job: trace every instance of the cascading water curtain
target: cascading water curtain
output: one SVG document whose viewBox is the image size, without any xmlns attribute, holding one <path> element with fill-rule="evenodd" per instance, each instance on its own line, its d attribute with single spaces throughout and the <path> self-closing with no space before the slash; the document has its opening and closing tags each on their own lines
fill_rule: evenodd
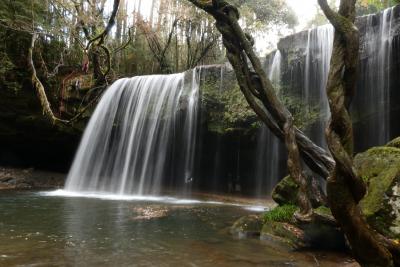
<svg viewBox="0 0 400 267">
<path fill-rule="evenodd" d="M 366 16 L 365 24 L 366 30 L 363 52 L 361 56 L 366 59 L 361 65 L 362 79 L 356 93 L 356 102 L 359 98 L 358 104 L 359 110 L 358 118 L 362 115 L 368 126 L 368 131 L 365 131 L 365 143 L 369 146 L 383 145 L 390 140 L 390 101 L 391 81 L 392 49 L 393 33 L 392 29 L 393 19 L 393 8 L 389 8 L 380 13 Z"/>
<path fill-rule="evenodd" d="M 185 174 L 191 177 L 193 164 L 195 145 L 195 138 L 197 126 L 197 109 L 198 87 L 197 76 L 193 74 L 194 79 L 186 95 L 185 74 L 180 74 L 144 76 L 122 79 L 117 81 L 106 91 L 96 109 L 86 129 L 67 179 L 65 190 L 70 191 L 77 191 L 120 194 L 160 194 L 164 180 L 167 178 L 168 169 L 175 167 L 176 163 L 173 156 L 173 142 L 177 129 L 177 116 L 183 102 L 182 97 L 187 97 L 186 119 L 183 125 L 183 146 L 185 157 Z M 189 177 L 182 177 L 185 181 Z"/>
<path fill-rule="evenodd" d="M 269 194 L 281 177 L 279 177 L 280 142 L 280 141 L 264 124 L 261 128 L 257 141 L 256 158 L 256 169 L 255 173 L 256 183 L 256 196 L 261 197 L 265 194 Z M 281 54 L 278 49 L 268 62 L 266 67 L 268 76 L 275 88 L 279 90 L 281 79 Z"/>
<path fill-rule="evenodd" d="M 334 31 L 332 25 L 325 25 L 309 30 L 308 32 L 304 73 L 304 88 L 302 94 L 302 98 L 307 108 L 317 107 L 319 114 L 319 118 L 315 125 L 311 131 L 310 136 L 318 145 L 326 147 L 325 134 L 324 134 L 326 123 L 330 115 L 329 107 L 326 92 L 326 86 L 329 72 L 331 55 L 332 55 Z"/>
</svg>

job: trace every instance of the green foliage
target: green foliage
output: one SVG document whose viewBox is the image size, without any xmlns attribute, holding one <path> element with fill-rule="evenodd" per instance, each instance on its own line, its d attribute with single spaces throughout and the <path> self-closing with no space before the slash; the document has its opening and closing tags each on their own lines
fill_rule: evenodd
<svg viewBox="0 0 400 267">
<path fill-rule="evenodd" d="M 50 15 L 47 11 L 46 5 L 45 1 L 39 0 L 14 0 L 12 1 L 0 1 L 0 25 L 8 25 L 18 29 L 25 30 L 32 30 L 32 28 L 39 29 L 49 29 L 52 23 L 49 23 Z"/>
<path fill-rule="evenodd" d="M 254 112 L 248 105 L 237 83 L 229 81 L 222 85 L 218 79 L 219 78 L 213 78 L 210 74 L 201 85 L 201 100 L 203 105 L 206 109 L 208 118 L 207 119 L 209 126 L 209 130 L 217 132 L 221 134 L 236 128 L 246 128 L 255 126 L 254 124 L 257 120 L 256 114 Z"/>
<path fill-rule="evenodd" d="M 249 28 L 261 29 L 265 29 L 273 25 L 287 25 L 290 29 L 297 25 L 298 21 L 296 16 L 293 10 L 287 5 L 286 1 L 282 0 L 264 1 L 266 0 L 231 0 L 231 2 L 239 8 L 242 15 L 246 21 L 246 26 Z"/>
<path fill-rule="evenodd" d="M 12 62 L 8 56 L 4 51 L 0 51 L 0 80 L 4 80 L 6 72 L 7 72 L 15 67 L 15 66 Z"/>
<path fill-rule="evenodd" d="M 295 13 L 285 0 L 227 0 L 238 8 L 241 16 L 241 25 L 244 30 L 252 34 L 255 39 L 259 38 L 264 40 L 262 46 L 271 49 L 275 48 L 275 44 L 268 40 L 268 38 L 264 38 L 266 34 L 271 34 L 281 36 L 294 28 L 298 23 L 298 19 Z"/>
<path fill-rule="evenodd" d="M 400 0 L 359 0 L 356 4 L 356 8 L 357 16 L 361 16 L 369 14 L 376 13 L 382 10 L 398 4 L 400 4 Z M 318 6 L 317 12 L 313 19 L 308 22 L 306 29 L 317 26 L 320 26 L 329 23 L 322 11 Z M 336 8 L 337 8 L 336 4 L 336 0 L 330 0 L 330 6 Z"/>
<path fill-rule="evenodd" d="M 293 218 L 294 213 L 298 210 L 298 207 L 294 205 L 285 205 L 281 206 L 278 206 L 264 214 L 264 222 L 291 222 Z"/>
<path fill-rule="evenodd" d="M 319 109 L 317 105 L 311 106 L 307 104 L 299 97 L 287 94 L 280 94 L 280 98 L 283 103 L 293 115 L 295 125 L 300 129 L 304 129 L 315 122 L 320 118 L 321 114 Z"/>
<path fill-rule="evenodd" d="M 207 74 L 201 84 L 201 97 L 202 105 L 206 108 L 209 130 L 220 133 L 224 133 L 231 130 L 241 128 L 253 129 L 261 127 L 261 123 L 255 113 L 249 106 L 238 85 L 233 75 L 220 81 L 220 77 L 212 74 Z M 317 105 L 309 107 L 298 97 L 283 92 L 286 90 L 277 90 L 281 92 L 279 96 L 284 105 L 289 109 L 294 116 L 295 123 L 300 129 L 304 129 L 311 124 L 317 121 L 320 117 L 319 109 Z M 274 86 L 279 89 L 279 85 Z"/>
<path fill-rule="evenodd" d="M 374 13 L 376 13 L 382 10 L 390 7 L 400 3 L 400 0 L 359 0 L 361 1 L 357 1 L 357 11 L 356 11 L 358 16 Z"/>
</svg>

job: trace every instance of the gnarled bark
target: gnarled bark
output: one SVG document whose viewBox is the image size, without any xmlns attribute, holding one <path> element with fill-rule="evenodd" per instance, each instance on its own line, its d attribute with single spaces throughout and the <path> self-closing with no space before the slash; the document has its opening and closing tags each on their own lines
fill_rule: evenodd
<svg viewBox="0 0 400 267">
<path fill-rule="evenodd" d="M 268 126 L 273 133 L 286 143 L 288 151 L 288 169 L 294 179 L 299 186 L 299 201 L 300 211 L 296 217 L 301 220 L 310 220 L 313 214 L 311 204 L 307 195 L 307 182 L 302 170 L 301 165 L 299 148 L 306 163 L 316 172 L 326 177 L 333 166 L 333 162 L 328 153 L 314 144 L 299 130 L 293 126 L 293 122 L 292 115 L 280 101 L 276 95 L 274 89 L 253 49 L 254 42 L 250 36 L 244 33 L 238 23 L 239 13 L 235 7 L 223 0 L 204 1 L 192 0 L 188 0 L 213 16 L 216 20 L 216 26 L 222 35 L 228 58 L 235 71 L 241 90 L 250 106 L 264 123 Z M 250 68 L 248 61 L 252 64 Z"/>
<path fill-rule="evenodd" d="M 393 260 L 392 255 L 379 238 L 376 232 L 370 228 L 361 211 L 358 204 L 366 192 L 366 187 L 361 178 L 357 176 L 353 164 L 353 134 L 352 123 L 348 109 L 356 87 L 357 69 L 359 58 L 359 33 L 354 24 L 355 16 L 355 6 L 356 0 L 341 0 L 338 12 L 333 11 L 325 0 L 318 0 L 323 11 L 335 29 L 334 43 L 327 86 L 327 92 L 331 113 L 331 118 L 326 130 L 326 136 L 328 145 L 336 164 L 327 180 L 328 201 L 333 215 L 340 225 L 350 244 L 355 258 L 363 266 L 393 266 Z"/>
<path fill-rule="evenodd" d="M 224 44 L 227 49 L 227 56 L 234 69 L 241 89 L 248 103 L 258 116 L 269 128 L 277 137 L 284 141 L 285 137 L 284 132 L 284 126 L 290 113 L 279 100 L 271 83 L 268 79 L 266 74 L 258 58 L 253 51 L 251 38 L 243 32 L 238 23 L 239 14 L 236 8 L 230 5 L 224 0 L 203 1 L 195 0 L 188 0 L 193 4 L 211 14 L 216 20 L 216 24 L 223 37 Z M 327 177 L 330 171 L 334 166 L 334 161 L 327 151 L 316 145 L 300 130 L 294 127 L 294 130 L 297 144 L 304 162 L 315 172 L 323 177 Z M 248 65 L 250 59 L 251 67 Z"/>
</svg>

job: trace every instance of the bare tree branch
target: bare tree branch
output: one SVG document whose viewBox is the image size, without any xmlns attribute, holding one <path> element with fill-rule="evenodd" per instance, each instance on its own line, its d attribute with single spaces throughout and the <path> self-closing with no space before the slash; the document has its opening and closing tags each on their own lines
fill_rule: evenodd
<svg viewBox="0 0 400 267">
<path fill-rule="evenodd" d="M 108 35 L 110 31 L 115 24 L 116 15 L 117 15 L 119 7 L 120 0 L 114 0 L 112 13 L 111 14 L 108 22 L 105 28 L 100 34 L 93 38 L 89 40 L 89 41 L 86 47 L 86 50 L 88 50 L 92 44 L 93 43 L 98 40 L 98 45 L 99 45 L 103 44 L 105 39 Z"/>
<path fill-rule="evenodd" d="M 32 37 L 31 44 L 28 50 L 28 62 L 29 70 L 31 74 L 31 80 L 34 88 L 39 98 L 43 113 L 47 119 L 48 118 L 53 124 L 55 124 L 59 122 L 67 123 L 67 121 L 63 120 L 60 119 L 56 117 L 51 109 L 50 104 L 47 98 L 45 90 L 43 85 L 37 76 L 37 75 L 33 60 L 33 51 L 37 37 L 37 35 L 33 33 Z"/>
</svg>

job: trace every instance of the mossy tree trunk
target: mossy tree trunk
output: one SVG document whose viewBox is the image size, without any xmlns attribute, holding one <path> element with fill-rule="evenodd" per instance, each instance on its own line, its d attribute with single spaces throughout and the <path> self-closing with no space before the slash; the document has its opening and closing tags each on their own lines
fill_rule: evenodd
<svg viewBox="0 0 400 267">
<path fill-rule="evenodd" d="M 333 11 L 325 0 L 318 0 L 322 10 L 335 29 L 334 43 L 327 85 L 327 92 L 331 113 L 331 117 L 326 130 L 327 144 L 336 163 L 327 180 L 328 201 L 333 215 L 340 225 L 350 244 L 353 253 L 358 262 L 363 266 L 391 266 L 398 265 L 398 249 L 396 245 L 376 233 L 367 223 L 359 207 L 358 203 L 364 196 L 366 192 L 366 186 L 363 181 L 357 174 L 353 166 L 353 131 L 351 118 L 348 110 L 356 87 L 359 57 L 359 32 L 354 24 L 355 16 L 355 6 L 356 0 L 341 0 L 338 12 Z"/>
<path fill-rule="evenodd" d="M 33 58 L 33 52 L 35 45 L 35 44 L 37 37 L 36 33 L 32 34 L 31 44 L 28 50 L 28 61 L 27 59 L 28 65 L 28 69 L 31 75 L 31 80 L 33 87 L 34 88 L 39 99 L 44 116 L 52 123 L 55 124 L 59 122 L 61 122 L 65 123 L 66 121 L 60 119 L 55 116 L 52 110 L 49 102 L 47 98 L 45 90 L 43 85 L 37 76 L 36 69 L 34 65 Z"/>
<path fill-rule="evenodd" d="M 308 195 L 306 176 L 302 172 L 300 156 L 300 150 L 306 163 L 316 172 L 326 177 L 329 172 L 333 167 L 333 160 L 326 151 L 316 145 L 311 141 L 299 130 L 293 124 L 293 118 L 291 114 L 278 98 L 271 82 L 268 78 L 260 62 L 253 49 L 254 42 L 250 35 L 244 33 L 238 23 L 239 15 L 237 8 L 222 0 L 205 1 L 189 0 L 193 4 L 211 14 L 216 19 L 216 26 L 222 35 L 224 45 L 227 50 L 227 56 L 235 71 L 238 82 L 245 97 L 250 106 L 275 135 L 285 142 L 288 152 L 288 168 L 291 175 L 299 187 L 298 201 L 300 208 L 300 212 L 296 214 L 296 218 L 305 221 L 311 220 L 313 215 L 312 208 Z"/>
<path fill-rule="evenodd" d="M 293 126 L 291 114 L 278 99 L 273 88 L 252 48 L 254 43 L 251 37 L 243 32 L 238 23 L 239 13 L 237 9 L 223 0 L 189 0 L 193 4 L 209 13 L 215 18 L 217 27 L 222 35 L 228 58 L 234 69 L 241 89 L 249 104 L 259 117 L 270 129 L 277 136 L 286 143 L 289 154 L 288 167 L 300 189 L 299 202 L 303 218 L 311 218 L 312 211 L 307 196 L 306 181 L 301 171 L 299 155 L 299 149 L 304 160 L 313 171 L 329 179 L 328 184 L 328 192 L 333 214 L 347 236 L 355 257 L 364 266 L 397 266 L 400 261 L 399 247 L 397 243 L 378 234 L 368 226 L 357 204 L 365 194 L 366 188 L 362 180 L 355 174 L 352 164 L 353 145 L 351 120 L 348 111 L 355 88 L 357 72 L 359 41 L 358 32 L 354 25 L 355 13 L 355 0 L 341 0 L 339 13 L 332 12 L 325 0 L 319 0 L 320 5 L 329 19 L 336 29 L 334 46 L 327 90 L 332 111 L 332 118 L 327 130 L 327 137 L 330 149 L 334 159 L 324 150 L 315 145 L 299 130 Z"/>
</svg>

